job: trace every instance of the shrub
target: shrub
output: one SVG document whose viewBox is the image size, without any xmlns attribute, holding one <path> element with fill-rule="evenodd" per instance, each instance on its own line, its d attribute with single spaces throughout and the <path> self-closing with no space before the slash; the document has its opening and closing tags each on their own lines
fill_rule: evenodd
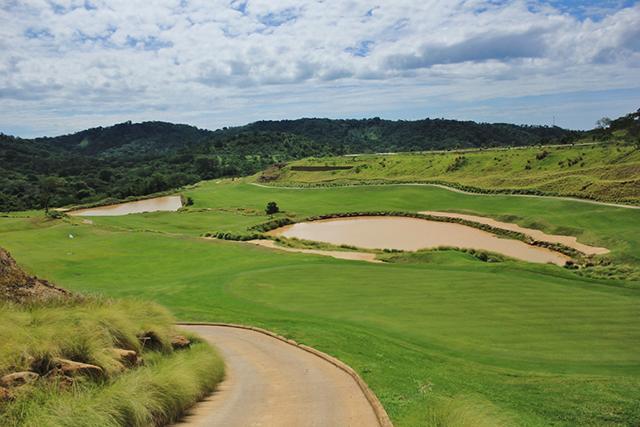
<svg viewBox="0 0 640 427">
<path fill-rule="evenodd" d="M 265 209 L 266 214 L 269 215 L 273 215 L 279 212 L 280 210 L 276 202 L 272 201 L 268 203 Z"/>
</svg>

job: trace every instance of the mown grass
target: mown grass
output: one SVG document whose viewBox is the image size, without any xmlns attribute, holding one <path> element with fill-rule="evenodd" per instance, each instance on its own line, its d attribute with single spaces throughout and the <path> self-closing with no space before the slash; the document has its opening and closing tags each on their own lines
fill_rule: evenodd
<svg viewBox="0 0 640 427">
<path fill-rule="evenodd" d="M 0 403 L 0 426 L 137 426 L 162 425 L 174 420 L 196 401 L 216 386 L 223 374 L 222 359 L 206 344 L 198 342 L 189 350 L 174 352 L 169 341 L 176 332 L 173 316 L 164 308 L 150 302 L 115 300 L 89 297 L 62 301 L 25 305 L 3 304 L 0 308 L 0 375 L 28 370 L 35 364 L 41 366 L 58 357 L 99 366 L 105 372 L 101 378 L 76 377 L 71 387 L 61 387 L 56 379 L 41 378 L 32 384 L 13 389 L 14 401 Z M 114 353 L 113 348 L 135 350 L 144 360 L 144 366 L 127 369 Z M 153 350 L 143 348 L 138 336 L 151 334 L 159 341 Z"/>
<path fill-rule="evenodd" d="M 634 146 L 626 144 L 605 143 L 596 145 L 557 147 L 540 147 L 506 150 L 484 150 L 473 152 L 434 153 L 385 155 L 369 155 L 307 159 L 292 163 L 283 169 L 272 173 L 277 179 L 268 183 L 274 185 L 336 185 L 367 182 L 441 182 L 484 191 L 514 191 L 565 196 L 574 196 L 612 202 L 640 203 L 640 153 Z M 354 166 L 350 170 L 305 172 L 292 170 L 292 167 L 313 165 Z"/>
<path fill-rule="evenodd" d="M 299 218 L 328 213 L 374 210 L 449 210 L 504 219 L 548 232 L 575 234 L 583 242 L 610 248 L 615 265 L 638 266 L 640 259 L 639 211 L 567 201 L 459 194 L 438 188 L 389 186 L 292 190 L 258 187 L 240 182 L 206 183 L 185 193 L 196 201 L 193 210 L 94 219 L 95 225 L 61 222 L 35 227 L 4 227 L 0 240 L 31 272 L 45 274 L 63 286 L 121 297 L 141 296 L 168 306 L 180 320 L 224 321 L 265 327 L 338 357 L 355 368 L 375 391 L 397 425 L 491 425 L 491 421 L 531 426 L 634 425 L 640 423 L 640 335 L 638 282 L 587 278 L 556 266 L 536 265 L 511 260 L 495 263 L 482 262 L 467 254 L 454 251 L 436 251 L 388 264 L 372 264 L 270 250 L 243 243 L 197 238 L 204 232 L 214 230 L 241 232 L 270 218 L 260 213 L 268 201 L 275 201 L 290 217 Z"/>
</svg>

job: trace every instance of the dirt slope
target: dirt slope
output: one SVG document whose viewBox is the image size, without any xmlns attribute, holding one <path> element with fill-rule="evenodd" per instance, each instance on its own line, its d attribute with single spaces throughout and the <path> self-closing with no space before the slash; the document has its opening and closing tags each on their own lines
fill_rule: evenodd
<svg viewBox="0 0 640 427">
<path fill-rule="evenodd" d="M 24 272 L 6 250 L 0 248 L 0 301 L 4 300 L 19 303 L 23 303 L 36 300 L 40 301 L 45 300 L 72 297 L 71 293 L 50 283 L 48 281 L 31 276 Z"/>
</svg>

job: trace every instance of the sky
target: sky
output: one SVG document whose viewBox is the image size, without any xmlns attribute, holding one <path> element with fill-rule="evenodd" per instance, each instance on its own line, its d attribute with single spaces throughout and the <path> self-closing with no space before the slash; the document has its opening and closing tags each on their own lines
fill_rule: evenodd
<svg viewBox="0 0 640 427">
<path fill-rule="evenodd" d="M 26 137 L 61 134 L 128 121 L 162 120 L 212 129 L 266 119 L 292 119 L 301 117 L 414 119 L 439 117 L 465 120 L 549 125 L 553 124 L 574 129 L 590 129 L 601 116 L 617 117 L 640 108 L 640 1 L 513 0 L 111 0 L 0 0 L 0 132 Z"/>
</svg>

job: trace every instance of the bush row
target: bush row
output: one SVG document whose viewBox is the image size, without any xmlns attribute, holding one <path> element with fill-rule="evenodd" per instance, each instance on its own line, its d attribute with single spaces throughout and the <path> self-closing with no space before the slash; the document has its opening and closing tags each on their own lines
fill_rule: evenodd
<svg viewBox="0 0 640 427">
<path fill-rule="evenodd" d="M 243 234 L 228 232 L 208 232 L 203 234 L 203 237 L 215 238 L 223 240 L 240 241 L 246 241 L 258 239 L 261 239 L 265 237 L 262 233 L 251 233 Z"/>
</svg>

